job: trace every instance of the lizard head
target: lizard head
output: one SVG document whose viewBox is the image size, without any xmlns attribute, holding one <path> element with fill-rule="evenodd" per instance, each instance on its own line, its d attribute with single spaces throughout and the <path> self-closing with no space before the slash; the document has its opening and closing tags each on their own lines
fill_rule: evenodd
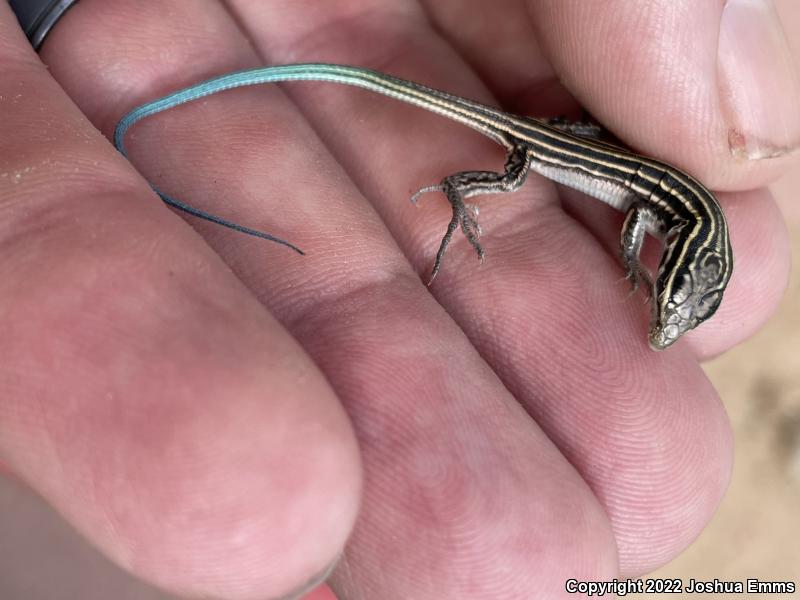
<svg viewBox="0 0 800 600">
<path fill-rule="evenodd" d="M 667 268 L 671 263 L 671 251 L 665 254 L 660 266 L 654 288 L 649 339 L 650 346 L 655 350 L 661 350 L 671 345 L 682 335 L 700 324 L 712 316 L 720 305 L 725 287 L 730 277 L 732 262 L 730 253 L 723 254 L 712 248 L 701 250 L 691 262 Z"/>
</svg>

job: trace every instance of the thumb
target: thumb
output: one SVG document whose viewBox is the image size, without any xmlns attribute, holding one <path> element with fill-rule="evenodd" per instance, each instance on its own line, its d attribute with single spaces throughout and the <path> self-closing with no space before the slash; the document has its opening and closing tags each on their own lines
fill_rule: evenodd
<svg viewBox="0 0 800 600">
<path fill-rule="evenodd" d="M 529 0 L 528 8 L 542 48 L 561 79 L 586 108 L 619 137 L 637 149 L 686 169 L 714 189 L 744 189 L 763 185 L 784 172 L 792 159 L 788 155 L 800 145 L 800 84 L 776 10 L 770 0 L 654 0 L 649 2 L 560 0 Z"/>
</svg>

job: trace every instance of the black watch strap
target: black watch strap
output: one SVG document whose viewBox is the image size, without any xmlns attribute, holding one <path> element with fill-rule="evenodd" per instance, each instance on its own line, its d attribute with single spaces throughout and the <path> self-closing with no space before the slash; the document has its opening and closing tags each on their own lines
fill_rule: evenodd
<svg viewBox="0 0 800 600">
<path fill-rule="evenodd" d="M 9 0 L 10 5 L 33 47 L 38 50 L 50 30 L 60 18 L 77 0 Z"/>
</svg>

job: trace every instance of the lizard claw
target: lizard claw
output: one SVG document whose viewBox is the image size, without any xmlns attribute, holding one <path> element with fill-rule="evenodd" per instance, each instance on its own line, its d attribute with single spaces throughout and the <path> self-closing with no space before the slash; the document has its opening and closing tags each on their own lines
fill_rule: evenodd
<svg viewBox="0 0 800 600">
<path fill-rule="evenodd" d="M 645 298 L 644 302 L 647 303 L 651 298 L 653 286 L 651 276 L 647 269 L 640 265 L 632 265 L 629 266 L 623 279 L 619 281 L 626 280 L 631 282 L 631 289 L 628 295 L 629 298 L 635 295 L 639 289 L 640 285 L 643 285 L 645 292 Z"/>
</svg>

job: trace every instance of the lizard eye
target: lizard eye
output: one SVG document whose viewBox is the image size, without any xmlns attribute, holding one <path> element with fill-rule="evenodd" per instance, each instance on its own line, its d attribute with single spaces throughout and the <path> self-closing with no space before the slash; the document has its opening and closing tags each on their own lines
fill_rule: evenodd
<svg viewBox="0 0 800 600">
<path fill-rule="evenodd" d="M 719 280 L 722 270 L 719 256 L 715 254 L 708 254 L 702 264 L 697 274 L 698 282 L 702 287 L 710 287 Z"/>
</svg>

